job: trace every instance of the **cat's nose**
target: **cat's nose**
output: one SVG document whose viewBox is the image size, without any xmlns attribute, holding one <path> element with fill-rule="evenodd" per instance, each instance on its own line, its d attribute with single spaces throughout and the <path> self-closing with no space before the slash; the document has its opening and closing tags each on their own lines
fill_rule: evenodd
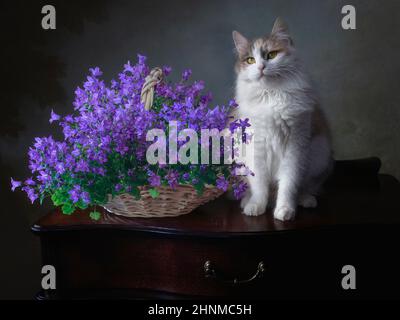
<svg viewBox="0 0 400 320">
<path fill-rule="evenodd" d="M 265 67 L 264 64 L 262 64 L 258 66 L 258 69 L 261 71 L 263 71 Z"/>
</svg>

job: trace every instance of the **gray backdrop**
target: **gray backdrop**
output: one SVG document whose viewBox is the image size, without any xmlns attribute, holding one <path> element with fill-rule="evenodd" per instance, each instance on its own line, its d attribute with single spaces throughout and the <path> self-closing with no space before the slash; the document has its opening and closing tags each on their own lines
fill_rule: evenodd
<svg viewBox="0 0 400 320">
<path fill-rule="evenodd" d="M 1 29 L 8 41 L 2 62 L 7 77 L 3 78 L 0 128 L 1 200 L 4 205 L 0 246 L 3 261 L 0 265 L 0 297 L 31 297 L 40 285 L 40 266 L 38 242 L 28 231 L 30 224 L 47 209 L 30 205 L 23 194 L 9 194 L 9 177 L 22 178 L 28 174 L 26 152 L 34 137 L 55 133 L 48 120 L 51 108 L 62 115 L 71 112 L 74 88 L 82 83 L 89 67 L 100 66 L 108 81 L 119 72 L 126 60 L 136 60 L 136 52 L 148 55 L 150 65 L 170 64 L 178 75 L 186 68 L 193 69 L 193 79 L 204 79 L 208 89 L 214 93 L 215 103 L 224 103 L 232 96 L 234 79 L 233 67 L 234 59 L 231 32 L 235 29 L 252 38 L 269 32 L 276 17 L 281 16 L 287 21 L 301 57 L 315 83 L 333 131 L 335 156 L 339 159 L 379 156 L 383 163 L 382 171 L 400 177 L 400 132 L 397 128 L 400 119 L 398 78 L 400 69 L 399 48 L 400 1 L 357 0 L 343 1 L 254 0 L 250 1 L 145 1 L 141 4 L 128 0 L 110 1 L 77 2 L 49 1 L 57 8 L 57 31 L 45 31 L 40 28 L 42 2 L 18 2 L 6 12 L 9 18 L 18 13 L 19 22 L 17 27 Z M 357 30 L 342 30 L 340 9 L 346 4 L 353 4 L 357 10 Z"/>
</svg>

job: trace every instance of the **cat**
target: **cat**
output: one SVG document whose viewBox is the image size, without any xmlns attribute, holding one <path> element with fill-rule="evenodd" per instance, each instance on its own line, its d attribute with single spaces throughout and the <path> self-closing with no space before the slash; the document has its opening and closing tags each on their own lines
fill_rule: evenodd
<svg viewBox="0 0 400 320">
<path fill-rule="evenodd" d="M 237 74 L 235 96 L 238 105 L 232 118 L 248 118 L 254 133 L 254 160 L 253 176 L 245 177 L 250 187 L 240 203 L 245 215 L 256 216 L 264 213 L 271 202 L 275 200 L 274 218 L 283 221 L 295 219 L 297 205 L 309 208 L 318 206 L 316 196 L 319 192 L 324 181 L 332 170 L 332 154 L 330 133 L 327 122 L 311 84 L 298 59 L 293 41 L 286 24 L 282 19 L 277 18 L 269 35 L 250 41 L 238 32 L 233 30 L 233 38 L 236 49 L 237 57 L 235 68 Z M 274 189 L 276 192 L 276 199 L 271 200 Z"/>
</svg>

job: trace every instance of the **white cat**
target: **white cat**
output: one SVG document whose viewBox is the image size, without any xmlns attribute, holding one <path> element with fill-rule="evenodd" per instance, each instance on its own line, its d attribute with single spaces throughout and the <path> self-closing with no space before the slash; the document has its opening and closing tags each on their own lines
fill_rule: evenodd
<svg viewBox="0 0 400 320">
<path fill-rule="evenodd" d="M 279 17 L 275 22 L 271 34 L 265 37 L 250 41 L 238 32 L 233 30 L 233 37 L 238 56 L 236 67 L 237 76 L 236 89 L 236 100 L 239 105 L 234 114 L 235 118 L 249 118 L 254 134 L 254 176 L 247 177 L 250 188 L 240 204 L 245 215 L 254 216 L 264 213 L 271 198 L 272 190 L 277 190 L 274 213 L 275 218 L 281 220 L 289 220 L 294 218 L 298 204 L 304 207 L 314 207 L 318 204 L 315 196 L 331 170 L 332 164 L 331 144 L 327 122 L 318 105 L 318 101 L 307 77 L 300 66 L 292 40 L 284 23 Z"/>
</svg>

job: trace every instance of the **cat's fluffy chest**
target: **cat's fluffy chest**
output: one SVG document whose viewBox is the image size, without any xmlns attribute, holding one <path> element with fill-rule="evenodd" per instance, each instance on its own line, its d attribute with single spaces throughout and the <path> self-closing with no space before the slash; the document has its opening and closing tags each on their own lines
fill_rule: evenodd
<svg viewBox="0 0 400 320">
<path fill-rule="evenodd" d="M 255 138 L 259 143 L 262 139 L 266 145 L 277 144 L 282 148 L 286 139 L 289 134 L 289 128 L 291 121 L 290 113 L 288 112 L 289 108 L 290 99 L 281 95 L 277 96 L 268 96 L 266 95 L 259 99 L 239 99 L 239 113 L 241 118 L 248 118 L 251 125 L 251 129 L 254 130 Z M 275 150 L 278 146 L 273 146 Z"/>
<path fill-rule="evenodd" d="M 281 97 L 275 99 L 270 97 L 257 100 L 239 101 L 239 113 L 241 118 L 248 118 L 254 133 L 255 165 L 266 166 L 271 179 L 274 179 L 281 160 L 284 155 L 286 147 L 286 142 L 290 131 L 289 127 L 291 122 L 290 114 L 287 112 L 289 100 Z"/>
</svg>

